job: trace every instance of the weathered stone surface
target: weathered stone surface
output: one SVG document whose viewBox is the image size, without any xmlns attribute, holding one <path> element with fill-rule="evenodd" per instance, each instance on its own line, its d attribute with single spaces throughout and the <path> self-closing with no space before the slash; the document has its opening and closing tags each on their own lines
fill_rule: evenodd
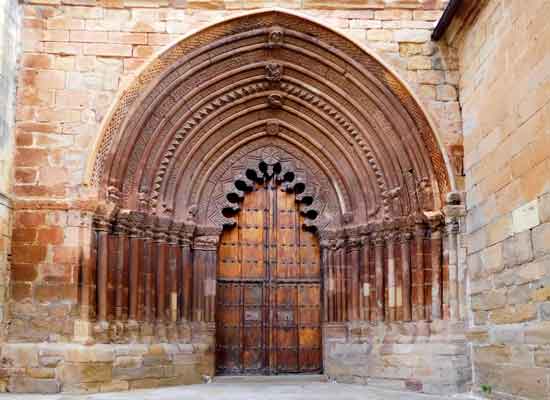
<svg viewBox="0 0 550 400">
<path fill-rule="evenodd" d="M 7 386 L 8 391 L 14 393 L 57 393 L 61 391 L 61 386 L 59 381 L 54 379 L 39 379 L 23 376 L 14 376 L 11 377 Z"/>
<path fill-rule="evenodd" d="M 61 372 L 63 381 L 69 384 L 75 384 L 91 382 L 110 382 L 113 378 L 113 370 L 112 363 L 103 363 L 95 362 L 79 363 L 65 362 L 61 368 Z"/>
<path fill-rule="evenodd" d="M 495 310 L 490 313 L 490 321 L 496 324 L 508 324 L 524 322 L 529 321 L 536 319 L 537 315 L 537 309 L 535 304 L 522 304 L 515 306 L 511 306 Z"/>
</svg>

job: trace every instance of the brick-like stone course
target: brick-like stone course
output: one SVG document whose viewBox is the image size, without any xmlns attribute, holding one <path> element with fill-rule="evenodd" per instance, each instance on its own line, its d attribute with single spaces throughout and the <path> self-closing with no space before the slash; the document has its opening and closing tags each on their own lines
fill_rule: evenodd
<svg viewBox="0 0 550 400">
<path fill-rule="evenodd" d="M 204 352 L 205 347 L 199 344 L 130 344 L 94 345 L 90 346 L 64 343 L 20 343 L 3 345 L 1 352 L 1 367 L 0 384 L 9 391 L 15 393 L 56 393 L 60 392 L 81 393 L 107 392 L 175 385 L 202 383 L 202 375 L 212 375 L 212 370 L 202 368 L 203 361 L 210 356 Z"/>
<path fill-rule="evenodd" d="M 474 374 L 473 390 L 482 393 L 482 385 L 489 387 L 497 398 L 520 398 L 547 399 L 550 392 L 550 367 L 547 362 L 549 304 L 550 266 L 549 182 L 550 150 L 550 77 L 548 63 L 550 36 L 547 21 L 550 5 L 547 1 L 533 1 L 525 8 L 518 3 L 499 0 L 484 1 L 478 16 L 459 29 L 451 29 L 456 35 L 449 35 L 450 45 L 457 49 L 460 66 L 460 100 L 464 125 L 464 162 L 466 177 L 467 206 L 469 301 L 470 307 L 469 324 L 477 339 L 472 343 Z M 460 14 L 454 27 L 465 23 Z M 450 90 L 446 95 L 455 95 Z"/>
<path fill-rule="evenodd" d="M 2 95 L 0 97 L 0 342 L 5 336 L 5 325 L 7 317 L 6 303 L 9 289 L 9 278 L 12 228 L 12 204 L 11 200 L 13 180 L 13 150 L 15 143 L 13 132 L 13 128 L 15 121 L 15 102 L 17 74 L 17 57 L 21 23 L 20 10 L 16 0 L 0 0 L 0 86 Z"/>
<path fill-rule="evenodd" d="M 464 335 L 464 326 L 462 322 L 440 321 L 429 322 L 424 321 L 415 323 L 357 324 L 353 323 L 348 326 L 337 325 L 325 327 L 326 338 L 324 346 L 325 372 L 329 377 L 340 382 L 365 384 L 400 390 L 409 390 L 427 393 L 445 394 L 467 391 L 471 380 L 470 360 L 467 339 Z"/>
</svg>

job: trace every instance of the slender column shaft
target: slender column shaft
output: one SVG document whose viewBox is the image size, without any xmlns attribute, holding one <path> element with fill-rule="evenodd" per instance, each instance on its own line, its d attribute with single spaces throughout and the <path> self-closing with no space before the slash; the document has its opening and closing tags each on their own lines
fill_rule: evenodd
<svg viewBox="0 0 550 400">
<path fill-rule="evenodd" d="M 425 291 L 424 249 L 425 228 L 421 225 L 417 225 L 415 233 L 416 261 L 415 275 L 413 281 L 416 288 L 416 302 L 413 311 L 416 319 L 422 320 L 426 318 L 425 311 L 425 296 L 424 289 Z"/>
<path fill-rule="evenodd" d="M 385 307 L 384 300 L 385 295 L 384 284 L 384 269 L 383 265 L 384 259 L 384 240 L 382 235 L 378 235 L 375 240 L 375 262 L 376 302 L 376 320 L 380 321 L 384 321 L 384 311 Z"/>
<path fill-rule="evenodd" d="M 171 232 L 169 239 L 168 251 L 169 289 L 169 309 L 170 321 L 174 323 L 178 318 L 178 267 L 181 261 L 180 257 L 178 257 L 179 248 L 178 241 L 178 232 Z"/>
<path fill-rule="evenodd" d="M 153 321 L 153 276 L 152 272 L 153 258 L 153 246 L 152 237 L 153 233 L 150 227 L 146 227 L 145 236 L 143 246 L 143 250 L 144 290 L 144 309 L 145 319 L 148 323 Z"/>
<path fill-rule="evenodd" d="M 356 321 L 360 319 L 359 307 L 360 291 L 360 241 L 358 238 L 354 238 L 350 244 L 351 246 L 349 254 L 349 260 L 348 267 L 350 270 L 350 299 L 351 300 L 348 304 L 348 316 L 350 320 Z"/>
<path fill-rule="evenodd" d="M 328 251 L 329 263 L 329 299 L 329 321 L 335 322 L 337 314 L 336 311 L 336 275 L 335 266 L 336 256 L 335 251 L 334 244 L 332 241 Z"/>
<path fill-rule="evenodd" d="M 142 245 L 142 241 L 139 236 L 139 231 L 133 230 L 130 236 L 130 259 L 129 266 L 130 264 L 129 277 L 129 319 L 135 322 L 138 318 L 139 294 L 139 279 L 141 259 L 140 250 Z"/>
<path fill-rule="evenodd" d="M 335 294 L 334 292 L 335 300 L 335 321 L 338 322 L 342 320 L 341 309 L 341 299 L 340 295 L 341 289 L 341 267 L 339 257 L 339 250 L 336 244 L 333 255 L 334 265 L 334 272 Z"/>
<path fill-rule="evenodd" d="M 97 310 L 99 322 L 107 322 L 108 306 L 107 296 L 108 274 L 108 254 L 109 250 L 108 246 L 109 228 L 109 223 L 103 220 L 98 222 L 96 229 L 97 231 L 98 258 L 97 263 L 97 300 L 98 310 Z"/>
<path fill-rule="evenodd" d="M 411 233 L 405 231 L 402 236 L 401 245 L 401 257 L 402 279 L 402 290 L 403 312 L 403 320 L 410 321 L 412 316 L 411 307 L 411 281 L 410 244 L 412 237 Z"/>
<path fill-rule="evenodd" d="M 442 264 L 441 259 L 442 255 L 441 250 L 442 243 L 441 242 L 441 233 L 438 227 L 432 228 L 431 237 L 431 253 L 432 275 L 432 305 L 431 309 L 432 313 L 431 317 L 434 320 L 442 318 Z"/>
<path fill-rule="evenodd" d="M 339 245 L 337 252 L 338 274 L 339 275 L 338 280 L 338 321 L 342 322 L 346 320 L 347 309 L 346 308 L 345 285 L 345 250 L 343 246 L 343 241 L 340 241 Z"/>
<path fill-rule="evenodd" d="M 209 235 L 199 236 L 195 238 L 194 246 L 193 275 L 197 277 L 195 281 L 196 285 L 193 289 L 196 290 L 196 296 L 197 302 L 195 310 L 196 321 L 213 322 L 215 313 L 216 282 L 217 252 L 217 248 L 220 232 L 211 231 Z"/>
<path fill-rule="evenodd" d="M 116 248 L 115 275 L 115 319 L 121 322 L 124 318 L 123 314 L 125 297 L 124 288 L 124 275 L 128 253 L 128 238 L 127 236 L 128 228 L 126 216 L 120 216 L 115 226 Z"/>
<path fill-rule="evenodd" d="M 80 318 L 85 321 L 90 320 L 90 315 L 92 307 L 92 292 L 94 285 L 93 279 L 94 273 L 97 268 L 97 233 L 94 227 L 90 233 L 90 251 L 89 256 L 83 258 L 82 283 L 81 303 L 80 312 Z"/>
<path fill-rule="evenodd" d="M 362 269 L 361 282 L 362 284 L 360 297 L 362 306 L 361 319 L 364 320 L 369 320 L 369 316 L 370 304 L 369 300 L 370 296 L 370 267 L 369 263 L 370 253 L 370 242 L 367 236 L 363 241 L 362 254 L 361 256 L 362 260 L 361 265 Z"/>
<path fill-rule="evenodd" d="M 192 319 L 192 294 L 193 272 L 191 245 L 190 237 L 182 240 L 182 269 L 181 269 L 183 285 L 182 296 L 182 309 L 181 307 L 182 314 L 181 319 L 189 321 Z"/>
<path fill-rule="evenodd" d="M 388 302 L 386 310 L 386 314 L 389 321 L 396 321 L 396 282 L 394 246 L 394 240 L 395 238 L 393 233 L 389 233 L 386 239 L 387 253 L 387 273 L 388 295 Z"/>
<path fill-rule="evenodd" d="M 321 241 L 321 269 L 323 276 L 323 299 L 322 303 L 323 317 L 323 322 L 327 322 L 330 321 L 329 316 L 329 309 L 330 305 L 329 302 L 329 291 L 330 287 L 329 266 L 330 259 L 329 248 L 329 241 Z"/>
<path fill-rule="evenodd" d="M 163 232 L 158 232 L 155 242 L 157 248 L 156 267 L 156 317 L 158 323 L 163 323 L 165 320 L 165 301 L 166 267 L 167 259 L 166 234 Z"/>
<path fill-rule="evenodd" d="M 448 237 L 449 270 L 449 292 L 450 316 L 452 320 L 460 320 L 459 295 L 458 268 L 457 247 L 458 221 L 453 220 L 447 225 Z"/>
</svg>

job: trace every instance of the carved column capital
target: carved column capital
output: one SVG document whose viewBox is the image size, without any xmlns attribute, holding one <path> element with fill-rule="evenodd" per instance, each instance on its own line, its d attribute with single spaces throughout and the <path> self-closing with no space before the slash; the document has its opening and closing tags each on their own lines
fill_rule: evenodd
<svg viewBox="0 0 550 400">
<path fill-rule="evenodd" d="M 212 251 L 216 251 L 218 246 L 219 240 L 219 236 L 196 236 L 194 239 L 193 245 L 193 249 L 195 250 Z"/>
<path fill-rule="evenodd" d="M 93 220 L 95 230 L 101 232 L 109 232 L 111 228 L 112 224 L 111 223 L 108 219 L 103 216 L 95 216 Z"/>
<path fill-rule="evenodd" d="M 374 243 L 376 247 L 380 247 L 384 246 L 385 242 L 384 232 L 377 232 L 373 234 Z"/>
<path fill-rule="evenodd" d="M 347 246 L 350 251 L 357 251 L 361 248 L 362 244 L 362 240 L 360 236 L 353 236 L 347 239 Z"/>
<path fill-rule="evenodd" d="M 144 222 L 146 217 L 143 213 L 134 211 L 129 214 L 128 223 L 128 233 L 130 237 L 134 238 L 143 236 L 145 227 Z"/>
<path fill-rule="evenodd" d="M 445 226 L 445 231 L 447 235 L 456 235 L 459 233 L 460 227 L 458 218 L 454 217 L 450 218 L 447 218 Z"/>
<path fill-rule="evenodd" d="M 412 232 L 409 230 L 402 230 L 400 235 L 400 239 L 402 243 L 407 243 L 411 241 L 413 236 Z"/>
<path fill-rule="evenodd" d="M 166 242 L 168 239 L 171 224 L 169 219 L 165 218 L 158 218 L 154 227 L 153 228 L 153 238 L 155 242 Z"/>
<path fill-rule="evenodd" d="M 385 232 L 384 237 L 387 243 L 394 243 L 398 240 L 399 236 L 398 237 L 398 232 L 391 230 L 393 231 L 389 231 Z"/>
</svg>

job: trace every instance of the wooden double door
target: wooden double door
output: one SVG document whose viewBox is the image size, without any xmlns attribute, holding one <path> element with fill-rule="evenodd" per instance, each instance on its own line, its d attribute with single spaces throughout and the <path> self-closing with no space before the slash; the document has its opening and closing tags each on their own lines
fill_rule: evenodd
<svg viewBox="0 0 550 400">
<path fill-rule="evenodd" d="M 315 373 L 322 371 L 321 304 L 321 273 L 318 241 L 315 235 L 302 229 L 303 221 L 294 194 L 284 192 L 272 180 L 261 185 L 257 185 L 252 192 L 246 194 L 237 217 L 237 226 L 223 233 L 220 245 L 217 278 L 216 338 L 216 365 L 218 374 L 250 374 Z"/>
</svg>

